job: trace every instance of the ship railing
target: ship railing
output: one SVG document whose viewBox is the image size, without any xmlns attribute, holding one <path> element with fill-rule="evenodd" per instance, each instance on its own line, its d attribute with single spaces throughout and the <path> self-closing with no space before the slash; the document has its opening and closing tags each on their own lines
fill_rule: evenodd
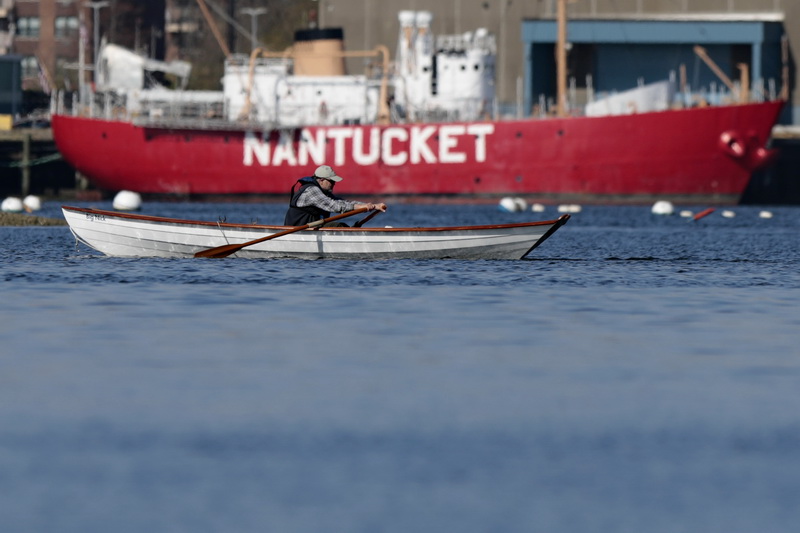
<svg viewBox="0 0 800 533">
<path fill-rule="evenodd" d="M 92 93 L 87 103 L 82 104 L 77 93 L 62 91 L 55 92 L 51 100 L 51 112 L 111 120 L 132 121 L 143 124 L 189 123 L 195 125 L 220 123 L 224 121 L 225 107 L 222 98 L 215 92 L 194 94 L 192 99 L 187 99 L 178 92 L 151 93 L 145 92 L 135 95 L 118 94 L 112 91 L 96 92 Z"/>
<path fill-rule="evenodd" d="M 375 117 L 377 113 L 377 105 L 366 102 L 355 102 L 349 103 L 333 102 L 323 103 L 318 106 L 311 106 L 302 103 L 290 104 L 282 102 L 279 109 L 273 109 L 274 113 L 262 113 L 258 118 L 262 120 L 269 120 L 278 121 L 283 124 L 292 125 L 339 125 L 366 124 L 375 122 Z"/>
<path fill-rule="evenodd" d="M 187 119 L 191 120 L 214 119 L 222 119 L 224 115 L 222 102 L 170 102 L 149 101 L 141 103 L 139 108 L 130 115 L 134 117 L 150 118 L 155 120 L 170 119 Z"/>
<path fill-rule="evenodd" d="M 451 53 L 463 53 L 469 50 L 482 50 L 491 54 L 496 54 L 496 43 L 494 35 L 487 32 L 479 30 L 471 33 L 448 35 L 440 35 L 436 37 L 436 50 Z"/>
<path fill-rule="evenodd" d="M 729 91 L 725 85 L 712 82 L 709 87 L 693 90 L 689 87 L 684 91 L 677 93 L 675 97 L 676 104 L 688 107 L 699 104 L 718 105 L 741 103 L 740 99 L 737 95 L 743 94 L 739 82 L 734 83 L 735 92 Z M 759 79 L 749 88 L 747 102 L 759 102 L 775 100 L 779 97 L 776 80 L 772 79 L 766 81 Z"/>
<path fill-rule="evenodd" d="M 778 82 L 774 79 L 755 79 L 746 91 L 742 91 L 740 82 L 732 82 L 733 91 L 726 84 L 711 82 L 708 86 L 695 88 L 688 84 L 679 89 L 674 90 L 670 98 L 664 102 L 664 108 L 686 108 L 704 106 L 734 105 L 740 103 L 756 103 L 775 100 L 781 97 Z M 591 75 L 588 75 L 584 86 L 578 89 L 575 78 L 570 78 L 567 96 L 567 106 L 570 116 L 585 116 L 585 105 L 616 94 L 616 91 L 596 91 L 593 86 Z M 534 118 L 549 118 L 554 116 L 556 107 L 554 98 L 540 93 L 527 109 L 523 109 L 522 97 L 518 86 L 518 96 L 517 109 L 524 112 L 521 116 L 530 116 Z M 631 104 L 624 114 L 648 111 Z M 741 93 L 747 94 L 746 100 L 742 102 Z M 510 114 L 508 109 L 502 114 Z"/>
<path fill-rule="evenodd" d="M 248 54 L 233 54 L 224 60 L 226 68 L 241 68 L 246 73 L 249 68 L 251 63 L 257 67 L 270 67 L 281 71 L 285 71 L 287 66 L 293 63 L 292 58 L 288 56 L 284 57 L 264 57 L 260 56 L 253 59 Z"/>
<path fill-rule="evenodd" d="M 493 100 L 471 97 L 463 98 L 450 98 L 443 104 L 432 103 L 420 105 L 407 102 L 405 108 L 398 108 L 398 115 L 404 117 L 404 120 L 421 121 L 459 122 L 492 119 L 496 118 L 496 104 Z"/>
</svg>

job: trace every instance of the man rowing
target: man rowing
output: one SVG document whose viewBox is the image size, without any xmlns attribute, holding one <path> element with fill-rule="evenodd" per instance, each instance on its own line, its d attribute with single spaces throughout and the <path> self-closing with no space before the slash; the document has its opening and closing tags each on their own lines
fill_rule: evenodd
<svg viewBox="0 0 800 533">
<path fill-rule="evenodd" d="M 387 208 L 386 203 L 365 203 L 345 200 L 333 194 L 334 185 L 343 179 L 328 165 L 322 165 L 316 169 L 313 176 L 301 178 L 292 186 L 289 207 L 285 216 L 284 225 L 289 226 L 299 226 L 330 217 L 331 212 L 340 213 L 363 208 L 385 212 Z"/>
</svg>

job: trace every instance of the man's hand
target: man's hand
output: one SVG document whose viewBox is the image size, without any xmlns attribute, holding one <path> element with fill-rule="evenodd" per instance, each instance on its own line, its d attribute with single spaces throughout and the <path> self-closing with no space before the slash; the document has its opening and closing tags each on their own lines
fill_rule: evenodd
<svg viewBox="0 0 800 533">
<path fill-rule="evenodd" d="M 382 212 L 386 212 L 388 206 L 384 203 L 368 203 L 366 204 L 361 204 L 365 207 L 366 207 L 371 210 L 377 210 Z"/>
</svg>

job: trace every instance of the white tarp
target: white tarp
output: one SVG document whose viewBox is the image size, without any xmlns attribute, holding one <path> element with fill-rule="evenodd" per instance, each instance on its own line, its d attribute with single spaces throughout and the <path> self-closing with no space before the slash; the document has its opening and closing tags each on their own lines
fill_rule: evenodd
<svg viewBox="0 0 800 533">
<path fill-rule="evenodd" d="M 587 104 L 585 110 L 586 116 L 595 116 L 620 115 L 646 112 L 663 111 L 669 109 L 674 95 L 674 83 L 666 81 L 657 82 L 614 94 Z"/>
<path fill-rule="evenodd" d="M 183 61 L 164 62 L 147 58 L 122 47 L 111 44 L 104 44 L 100 52 L 98 70 L 95 81 L 97 90 L 115 90 L 119 91 L 144 89 L 145 85 L 145 72 L 163 72 L 177 75 L 183 80 L 187 79 L 191 71 L 191 65 Z"/>
</svg>

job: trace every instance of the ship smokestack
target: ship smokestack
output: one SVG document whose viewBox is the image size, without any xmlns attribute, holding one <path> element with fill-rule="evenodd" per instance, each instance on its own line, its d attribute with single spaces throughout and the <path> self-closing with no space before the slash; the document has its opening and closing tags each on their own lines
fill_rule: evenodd
<svg viewBox="0 0 800 533">
<path fill-rule="evenodd" d="M 343 30 L 339 28 L 327 28 L 323 29 L 305 29 L 296 31 L 294 39 L 294 74 L 302 76 L 340 76 L 345 74 L 345 62 L 342 53 L 344 49 L 343 40 Z"/>
</svg>

